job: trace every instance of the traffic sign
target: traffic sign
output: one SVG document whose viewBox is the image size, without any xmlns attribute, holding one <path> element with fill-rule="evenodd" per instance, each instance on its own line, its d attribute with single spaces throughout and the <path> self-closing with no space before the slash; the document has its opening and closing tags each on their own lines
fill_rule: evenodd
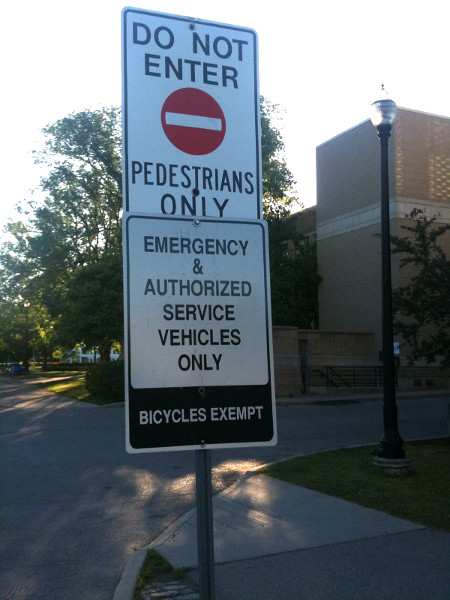
<svg viewBox="0 0 450 600">
<path fill-rule="evenodd" d="M 167 137 L 174 146 L 183 152 L 194 155 L 203 155 L 211 153 L 219 147 L 224 138 L 226 129 L 226 122 L 222 109 L 213 97 L 203 91 L 196 88 L 182 88 L 172 93 L 166 100 L 161 110 L 161 120 L 164 131 Z"/>
<path fill-rule="evenodd" d="M 191 219 L 130 214 L 125 219 L 125 268 L 127 449 L 131 452 L 269 445 L 276 443 L 270 310 L 270 292 L 267 256 L 267 224 L 261 221 Z"/>
<path fill-rule="evenodd" d="M 262 201 L 258 64 L 258 44 L 256 32 L 247 28 L 131 8 L 125 8 L 122 19 L 123 66 L 123 173 L 124 211 L 169 216 L 262 219 Z"/>
</svg>

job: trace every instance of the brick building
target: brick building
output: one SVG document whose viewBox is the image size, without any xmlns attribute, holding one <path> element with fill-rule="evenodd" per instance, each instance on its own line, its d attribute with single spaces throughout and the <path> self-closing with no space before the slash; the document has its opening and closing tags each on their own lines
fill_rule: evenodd
<svg viewBox="0 0 450 600">
<path fill-rule="evenodd" d="M 380 145 L 374 125 L 368 120 L 324 143 L 317 148 L 317 191 L 316 228 L 319 271 L 322 279 L 319 291 L 319 321 L 321 330 L 368 332 L 375 334 L 375 349 L 381 349 L 381 273 L 380 218 Z M 406 216 L 415 208 L 423 209 L 428 217 L 438 215 L 437 223 L 450 223 L 450 118 L 399 108 L 389 143 L 389 168 L 391 235 L 401 235 Z M 399 259 L 395 254 L 392 258 L 392 279 L 393 289 L 404 282 L 405 273 L 399 270 Z M 450 256 L 450 236 L 443 240 L 446 251 Z"/>
</svg>

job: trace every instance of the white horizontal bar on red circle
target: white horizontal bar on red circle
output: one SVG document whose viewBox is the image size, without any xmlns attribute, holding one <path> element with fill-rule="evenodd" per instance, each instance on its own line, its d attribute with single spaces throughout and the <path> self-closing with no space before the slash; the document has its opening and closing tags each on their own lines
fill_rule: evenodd
<svg viewBox="0 0 450 600">
<path fill-rule="evenodd" d="M 177 126 L 211 130 L 218 131 L 222 131 L 222 123 L 221 119 L 196 115 L 193 115 L 181 113 L 167 112 L 165 115 L 165 121 L 166 125 L 173 125 Z"/>
</svg>

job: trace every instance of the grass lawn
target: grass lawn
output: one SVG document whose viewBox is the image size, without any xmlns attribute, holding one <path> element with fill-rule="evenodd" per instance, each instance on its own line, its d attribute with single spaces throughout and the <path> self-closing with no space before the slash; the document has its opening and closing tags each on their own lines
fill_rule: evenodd
<svg viewBox="0 0 450 600">
<path fill-rule="evenodd" d="M 86 389 L 85 380 L 86 375 L 84 371 L 34 371 L 14 377 L 15 380 L 28 379 L 32 379 L 38 385 L 47 390 L 66 397 L 99 405 L 104 405 L 109 404 L 117 400 L 106 399 L 93 395 Z"/>
<path fill-rule="evenodd" d="M 110 401 L 94 396 L 86 389 L 85 380 L 85 376 L 77 372 L 70 372 L 66 373 L 54 372 L 50 375 L 56 378 L 71 375 L 67 379 L 44 382 L 39 383 L 38 379 L 36 383 L 47 390 L 61 395 L 67 397 L 99 405 L 102 405 L 110 403 Z M 49 376 L 49 372 L 42 375 L 45 376 Z"/>
<path fill-rule="evenodd" d="M 344 499 L 428 526 L 450 531 L 450 437 L 446 439 L 407 443 L 404 445 L 406 456 L 411 462 L 411 470 L 407 477 L 394 477 L 381 472 L 373 466 L 373 458 L 376 446 L 336 450 L 297 458 L 271 466 L 258 472 Z"/>
<path fill-rule="evenodd" d="M 174 569 L 166 559 L 160 555 L 154 550 L 148 550 L 144 563 L 135 585 L 134 600 L 141 600 L 144 587 L 148 584 L 155 581 L 161 576 L 168 576 L 177 580 L 183 580 L 187 571 L 186 569 Z"/>
</svg>

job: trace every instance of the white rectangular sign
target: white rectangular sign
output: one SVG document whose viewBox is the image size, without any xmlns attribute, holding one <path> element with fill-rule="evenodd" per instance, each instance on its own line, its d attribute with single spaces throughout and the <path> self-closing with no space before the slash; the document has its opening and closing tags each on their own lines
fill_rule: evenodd
<svg viewBox="0 0 450 600">
<path fill-rule="evenodd" d="M 268 343 L 268 282 L 264 259 L 266 254 L 264 222 L 249 223 L 163 219 L 151 219 L 132 215 L 127 221 L 129 328 L 129 346 L 132 359 L 130 367 L 130 382 L 135 389 L 197 386 L 258 385 L 265 385 L 269 380 Z"/>
<path fill-rule="evenodd" d="M 124 224 L 125 336 L 127 445 L 128 452 L 270 445 L 276 444 L 276 433 L 268 259 L 267 224 L 261 219 L 249 221 L 234 219 L 191 219 L 173 216 L 169 218 L 142 214 L 125 214 Z"/>
<path fill-rule="evenodd" d="M 126 7 L 122 18 L 123 68 L 123 143 L 124 211 L 159 215 L 257 219 L 262 217 L 259 92 L 258 73 L 258 43 L 256 34 L 252 29 Z"/>
</svg>

